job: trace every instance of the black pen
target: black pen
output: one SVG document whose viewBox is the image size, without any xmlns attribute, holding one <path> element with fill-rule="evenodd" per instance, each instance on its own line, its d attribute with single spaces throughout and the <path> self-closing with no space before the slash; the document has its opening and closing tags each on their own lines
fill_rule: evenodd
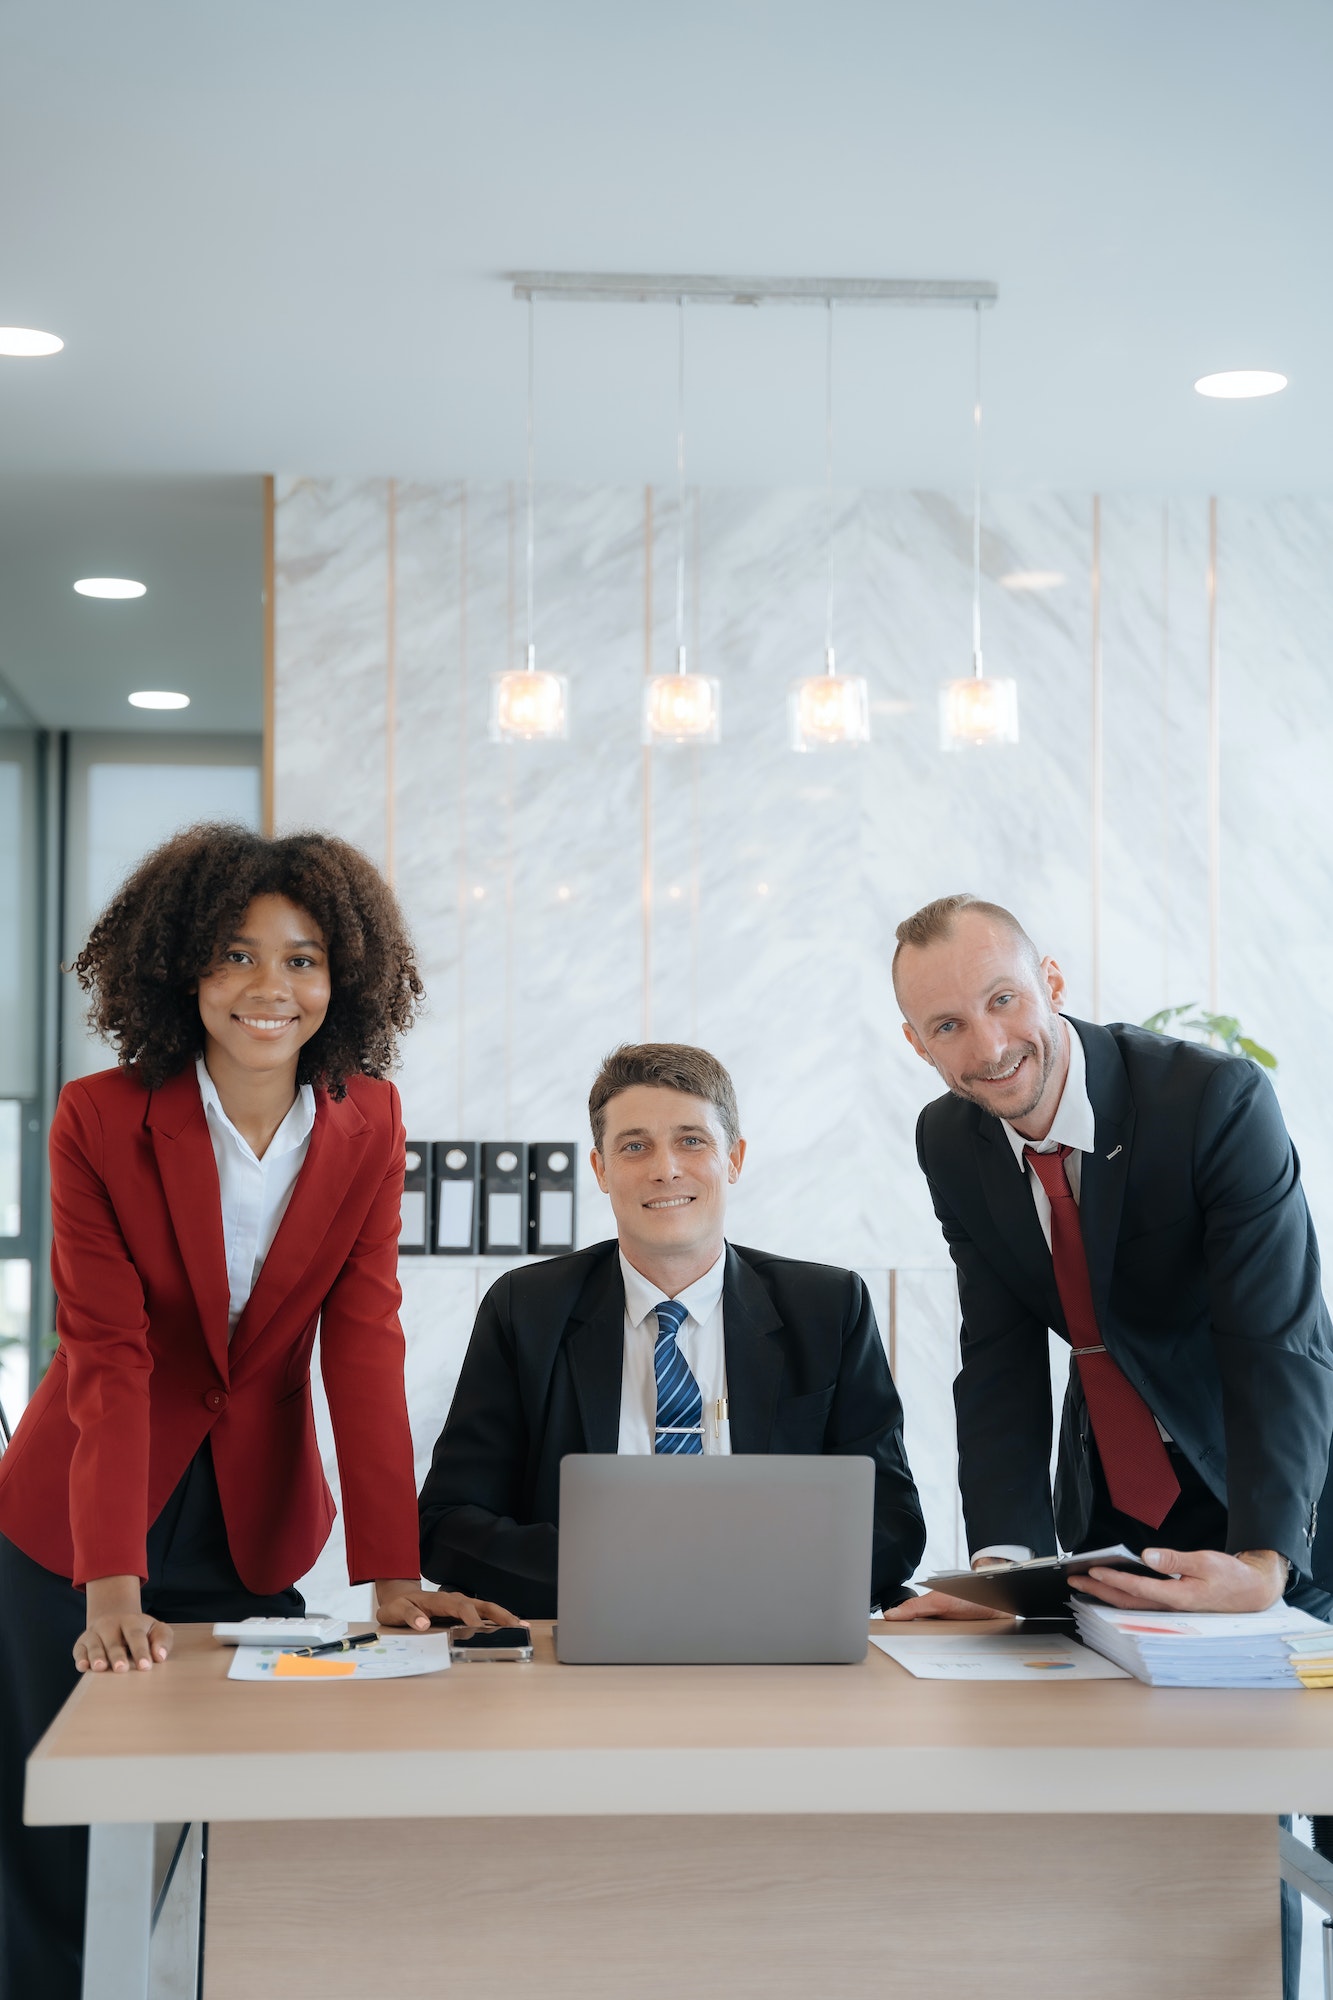
<svg viewBox="0 0 1333 2000">
<path fill-rule="evenodd" d="M 314 1646 L 291 1649 L 297 1657 L 312 1657 L 350 1650 L 375 1643 L 380 1636 L 378 1631 L 372 1631 Z"/>
</svg>

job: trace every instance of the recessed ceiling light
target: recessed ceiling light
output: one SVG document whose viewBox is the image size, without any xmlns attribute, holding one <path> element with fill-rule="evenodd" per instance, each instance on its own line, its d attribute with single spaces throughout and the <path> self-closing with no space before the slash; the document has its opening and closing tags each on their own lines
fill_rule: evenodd
<svg viewBox="0 0 1333 2000">
<path fill-rule="evenodd" d="M 1280 373 L 1263 370 L 1235 370 L 1211 374 L 1198 379 L 1194 385 L 1197 392 L 1208 397 L 1222 399 L 1248 399 L 1267 396 L 1280 392 L 1288 386 L 1288 378 Z"/>
<path fill-rule="evenodd" d="M 151 691 L 132 692 L 128 697 L 129 704 L 138 708 L 157 710 L 179 710 L 190 706 L 190 698 L 181 692 Z"/>
<path fill-rule="evenodd" d="M 73 585 L 75 592 L 84 596 L 103 599 L 133 599 L 146 595 L 146 585 L 138 581 L 124 578 L 104 577 L 91 577 L 78 580 Z"/>
<path fill-rule="evenodd" d="M 65 343 L 56 335 L 34 329 L 15 327 L 0 327 L 0 356 L 20 358 L 30 358 L 48 356 L 60 352 Z"/>
<path fill-rule="evenodd" d="M 1000 586 L 1010 591 L 1027 592 L 1040 592 L 1058 588 L 1066 582 L 1065 573 L 1050 570 L 1021 570 L 1008 573 L 999 578 Z"/>
</svg>

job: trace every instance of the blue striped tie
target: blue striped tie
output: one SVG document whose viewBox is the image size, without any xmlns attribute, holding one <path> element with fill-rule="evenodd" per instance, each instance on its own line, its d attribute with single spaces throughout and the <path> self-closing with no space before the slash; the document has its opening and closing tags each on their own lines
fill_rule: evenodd
<svg viewBox="0 0 1333 2000">
<path fill-rule="evenodd" d="M 659 1330 L 654 1352 L 654 1368 L 657 1383 L 655 1450 L 655 1454 L 698 1455 L 702 1453 L 702 1403 L 700 1389 L 676 1341 L 689 1310 L 677 1301 L 664 1301 L 655 1308 Z"/>
</svg>

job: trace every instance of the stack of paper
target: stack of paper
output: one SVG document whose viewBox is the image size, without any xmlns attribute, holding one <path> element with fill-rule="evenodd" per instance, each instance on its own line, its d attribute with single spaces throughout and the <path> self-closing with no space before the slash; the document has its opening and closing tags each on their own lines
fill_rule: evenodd
<svg viewBox="0 0 1333 2000">
<path fill-rule="evenodd" d="M 1244 1614 L 1155 1612 L 1119 1610 L 1074 1595 L 1077 1630 L 1084 1643 L 1119 1664 L 1141 1680 L 1157 1686 L 1236 1688 L 1298 1688 L 1307 1683 L 1299 1672 L 1292 1646 L 1314 1642 L 1321 1650 L 1309 1656 L 1313 1666 L 1321 1666 L 1333 1650 L 1333 1630 L 1308 1614 L 1279 1604 L 1267 1611 Z M 1333 1685 L 1333 1664 L 1326 1669 Z"/>
<path fill-rule="evenodd" d="M 1315 1688 L 1333 1686 L 1333 1628 L 1321 1624 L 1318 1633 L 1309 1633 L 1288 1639 L 1287 1643 L 1292 1657 L 1292 1665 L 1303 1686 Z"/>
</svg>

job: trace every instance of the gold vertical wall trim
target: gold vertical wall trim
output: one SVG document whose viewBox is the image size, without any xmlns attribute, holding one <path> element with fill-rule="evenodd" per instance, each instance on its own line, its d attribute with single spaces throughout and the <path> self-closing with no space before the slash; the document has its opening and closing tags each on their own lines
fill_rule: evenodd
<svg viewBox="0 0 1333 2000">
<path fill-rule="evenodd" d="M 263 596 L 262 675 L 261 823 L 264 834 L 272 836 L 275 823 L 276 633 L 276 504 L 274 475 L 263 477 Z"/>
<path fill-rule="evenodd" d="M 396 580 L 397 538 L 397 481 L 391 478 L 387 485 L 386 553 L 385 712 L 385 875 L 391 887 L 395 880 L 395 843 L 396 831 L 395 798 L 397 636 Z"/>
<path fill-rule="evenodd" d="M 696 744 L 691 752 L 690 842 L 690 1039 L 697 1044 L 699 1037 L 699 977 L 701 886 L 701 750 Z M 703 672 L 700 632 L 701 574 L 701 523 L 702 497 L 700 488 L 695 488 L 693 498 L 693 578 L 692 633 L 694 672 Z"/>
<path fill-rule="evenodd" d="M 890 1372 L 896 1377 L 898 1357 L 898 1273 L 896 1268 L 888 1270 L 888 1348 Z"/>
<path fill-rule="evenodd" d="M 1091 910 L 1092 950 L 1092 1019 L 1100 1022 L 1102 1007 L 1103 833 L 1104 805 L 1101 500 L 1095 493 L 1092 504 L 1091 613 L 1092 632 L 1091 655 Z"/>
<path fill-rule="evenodd" d="M 505 663 L 506 670 L 512 670 L 516 667 L 515 624 L 516 587 L 515 540 L 515 487 L 512 481 L 507 483 L 506 494 L 507 529 L 507 616 Z"/>
<path fill-rule="evenodd" d="M 504 747 L 505 762 L 504 951 L 503 992 L 503 1114 L 506 1133 L 510 1130 L 512 1102 L 514 1029 L 515 887 L 514 797 L 514 744 L 506 743 Z"/>
<path fill-rule="evenodd" d="M 508 742 L 503 751 L 505 763 L 503 884 L 504 906 L 502 1014 L 502 1071 L 503 1125 L 508 1133 L 511 1113 L 514 1003 L 514 747 Z M 511 480 L 506 487 L 507 550 L 506 671 L 515 667 L 516 549 L 516 488 Z"/>
<path fill-rule="evenodd" d="M 458 747 L 458 954 L 457 1043 L 458 1057 L 456 1130 L 460 1135 L 465 1132 L 466 1066 L 466 956 L 469 896 L 468 889 L 468 562 L 468 488 L 464 481 L 460 488 L 459 514 L 458 709 L 457 737 Z"/>
<path fill-rule="evenodd" d="M 701 884 L 701 749 L 696 745 L 691 750 L 690 847 L 690 1039 L 697 1044 L 699 1037 L 699 961 Z"/>
<path fill-rule="evenodd" d="M 1171 989 L 1171 943 L 1172 897 L 1170 808 L 1171 796 L 1170 707 L 1170 510 L 1167 501 L 1162 508 L 1161 564 L 1161 697 L 1162 793 L 1161 833 L 1162 837 L 1162 981 L 1159 1003 L 1164 1007 L 1173 1004 Z"/>
<path fill-rule="evenodd" d="M 1208 617 L 1208 900 L 1209 922 L 1209 1007 L 1214 1012 L 1220 1011 L 1221 909 L 1221 771 L 1220 740 L 1220 676 L 1218 618 L 1218 502 L 1215 495 L 1209 499 L 1207 587 Z"/>
<path fill-rule="evenodd" d="M 643 1014 L 643 1039 L 651 1039 L 652 1006 L 653 864 L 652 751 L 646 743 L 642 751 L 642 857 L 641 890 Z M 654 536 L 653 491 L 650 483 L 644 490 L 644 680 L 649 680 L 653 670 L 653 550 Z"/>
</svg>

